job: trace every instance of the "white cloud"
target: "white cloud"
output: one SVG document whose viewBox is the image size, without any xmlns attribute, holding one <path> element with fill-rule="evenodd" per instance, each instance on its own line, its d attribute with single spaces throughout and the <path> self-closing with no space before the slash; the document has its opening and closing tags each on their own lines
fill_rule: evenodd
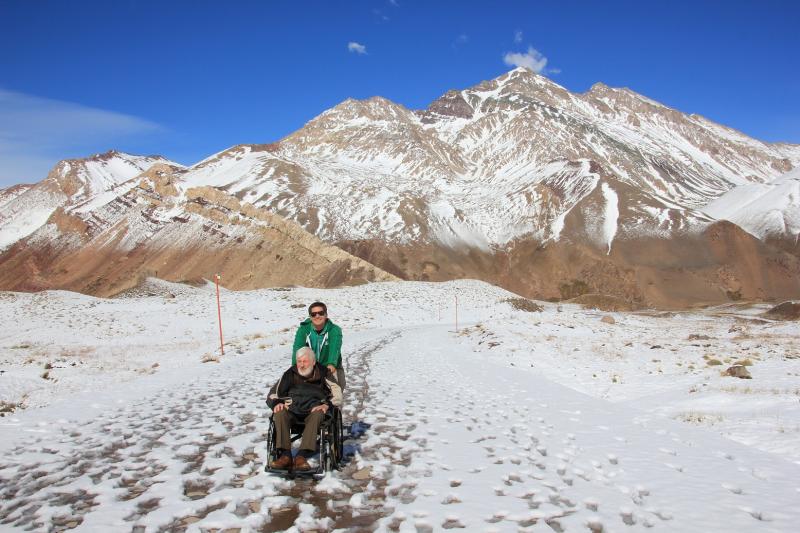
<svg viewBox="0 0 800 533">
<path fill-rule="evenodd" d="M 356 53 L 360 55 L 366 55 L 367 53 L 366 46 L 356 42 L 348 42 L 348 51 Z"/>
<path fill-rule="evenodd" d="M 453 44 L 454 49 L 464 45 L 468 42 L 469 38 L 468 35 L 464 34 L 460 34 L 456 39 Z"/>
<path fill-rule="evenodd" d="M 519 44 L 523 41 L 523 32 L 520 30 L 516 30 L 514 36 L 514 43 Z"/>
<path fill-rule="evenodd" d="M 372 12 L 376 19 L 379 23 L 385 22 L 390 20 L 388 16 L 383 13 L 380 9 L 373 9 Z"/>
<path fill-rule="evenodd" d="M 530 46 L 529 47 L 527 53 L 515 53 L 509 52 L 505 54 L 503 58 L 506 65 L 518 67 L 524 67 L 538 73 L 556 72 L 546 70 L 548 59 L 537 50 Z"/>
<path fill-rule="evenodd" d="M 164 131 L 159 125 L 137 117 L 73 103 L 37 97 L 6 90 L 0 88 L 0 186 L 24 182 L 37 182 L 44 178 L 53 165 L 63 158 L 82 156 L 116 147 L 115 143 L 135 135 L 151 134 Z"/>
</svg>

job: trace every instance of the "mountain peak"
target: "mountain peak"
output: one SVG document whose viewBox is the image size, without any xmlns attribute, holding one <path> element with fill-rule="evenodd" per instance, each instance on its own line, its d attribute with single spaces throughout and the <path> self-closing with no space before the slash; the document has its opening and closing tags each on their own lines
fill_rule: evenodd
<svg viewBox="0 0 800 533">
<path fill-rule="evenodd" d="M 403 106 L 381 96 L 374 96 L 364 99 L 349 98 L 345 100 L 311 120 L 307 126 L 331 122 L 348 121 L 364 119 L 372 121 L 405 120 L 413 113 Z"/>
<path fill-rule="evenodd" d="M 546 76 L 536 72 L 526 67 L 517 67 L 496 78 L 499 85 L 522 84 L 538 87 L 556 87 L 562 90 L 567 90 Z"/>
<path fill-rule="evenodd" d="M 48 175 L 48 180 L 56 184 L 57 189 L 70 197 L 77 195 L 88 197 L 101 192 L 109 190 L 143 172 L 155 163 L 166 163 L 180 167 L 177 163 L 173 163 L 158 155 L 140 156 L 129 154 L 112 149 L 105 152 L 96 154 L 83 158 L 65 159 L 56 164 Z"/>
<path fill-rule="evenodd" d="M 95 154 L 88 159 L 103 160 L 107 160 L 123 155 L 128 155 L 122 153 L 115 149 L 111 149 L 103 153 Z"/>
<path fill-rule="evenodd" d="M 595 82 L 586 94 L 605 94 L 609 92 L 615 90 L 602 82 Z"/>
<path fill-rule="evenodd" d="M 110 149 L 105 152 L 97 153 L 84 157 L 65 159 L 58 162 L 55 166 L 54 170 L 59 167 L 63 167 L 65 163 L 72 166 L 81 165 L 85 165 L 94 162 L 104 163 L 116 159 L 124 161 L 152 160 L 169 161 L 160 154 L 143 155 L 139 155 L 123 152 L 116 149 Z"/>
<path fill-rule="evenodd" d="M 538 78 L 544 78 L 544 76 L 535 72 L 527 67 L 522 66 L 518 66 L 504 74 L 499 77 L 499 79 L 504 77 L 508 79 L 517 78 L 529 79 L 534 80 Z"/>
</svg>

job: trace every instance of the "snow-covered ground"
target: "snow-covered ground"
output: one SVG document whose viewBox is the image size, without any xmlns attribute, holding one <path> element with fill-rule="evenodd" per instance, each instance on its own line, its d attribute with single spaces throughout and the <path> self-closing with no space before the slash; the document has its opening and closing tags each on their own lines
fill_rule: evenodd
<svg viewBox="0 0 800 533">
<path fill-rule="evenodd" d="M 800 333 L 797 323 L 762 320 L 762 306 L 725 307 L 689 313 L 601 313 L 569 305 L 543 304 L 543 311 L 526 311 L 508 301 L 516 296 L 481 282 L 385 283 L 333 290 L 299 288 L 222 293 L 225 354 L 216 362 L 201 362 L 219 355 L 214 286 L 196 288 L 153 280 L 130 297 L 104 300 L 66 292 L 0 293 L 0 310 L 5 319 L 0 339 L 0 401 L 7 412 L 0 420 L 0 529 L 115 531 L 327 530 L 340 529 L 426 531 L 454 528 L 482 531 L 795 531 L 800 515 Z M 358 420 L 372 424 L 364 436 L 346 443 L 357 454 L 344 468 L 320 481 L 282 479 L 263 474 L 269 411 L 262 402 L 268 386 L 288 364 L 293 329 L 316 298 L 328 302 L 332 319 L 344 328 L 347 375 L 345 422 Z M 752 381 L 722 376 L 719 371 L 748 358 Z"/>
</svg>

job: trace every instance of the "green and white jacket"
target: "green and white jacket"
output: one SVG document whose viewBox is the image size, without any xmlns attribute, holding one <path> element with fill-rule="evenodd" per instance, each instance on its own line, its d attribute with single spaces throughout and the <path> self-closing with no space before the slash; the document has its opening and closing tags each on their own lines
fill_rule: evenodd
<svg viewBox="0 0 800 533">
<path fill-rule="evenodd" d="M 325 366 L 330 365 L 340 369 L 342 365 L 341 357 L 342 333 L 341 328 L 328 319 L 320 332 L 316 331 L 309 317 L 307 319 L 301 322 L 295 336 L 292 352 L 292 365 L 296 364 L 296 354 L 298 349 L 304 346 L 308 346 L 315 352 L 318 362 Z"/>
</svg>

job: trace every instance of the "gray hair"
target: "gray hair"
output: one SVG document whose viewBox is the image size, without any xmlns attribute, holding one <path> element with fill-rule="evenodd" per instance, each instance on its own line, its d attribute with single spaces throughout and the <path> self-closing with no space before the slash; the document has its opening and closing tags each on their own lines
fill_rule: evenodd
<svg viewBox="0 0 800 533">
<path fill-rule="evenodd" d="M 309 357 L 313 362 L 317 361 L 315 352 L 310 348 L 305 346 L 298 349 L 296 353 L 296 360 L 303 356 Z"/>
</svg>

